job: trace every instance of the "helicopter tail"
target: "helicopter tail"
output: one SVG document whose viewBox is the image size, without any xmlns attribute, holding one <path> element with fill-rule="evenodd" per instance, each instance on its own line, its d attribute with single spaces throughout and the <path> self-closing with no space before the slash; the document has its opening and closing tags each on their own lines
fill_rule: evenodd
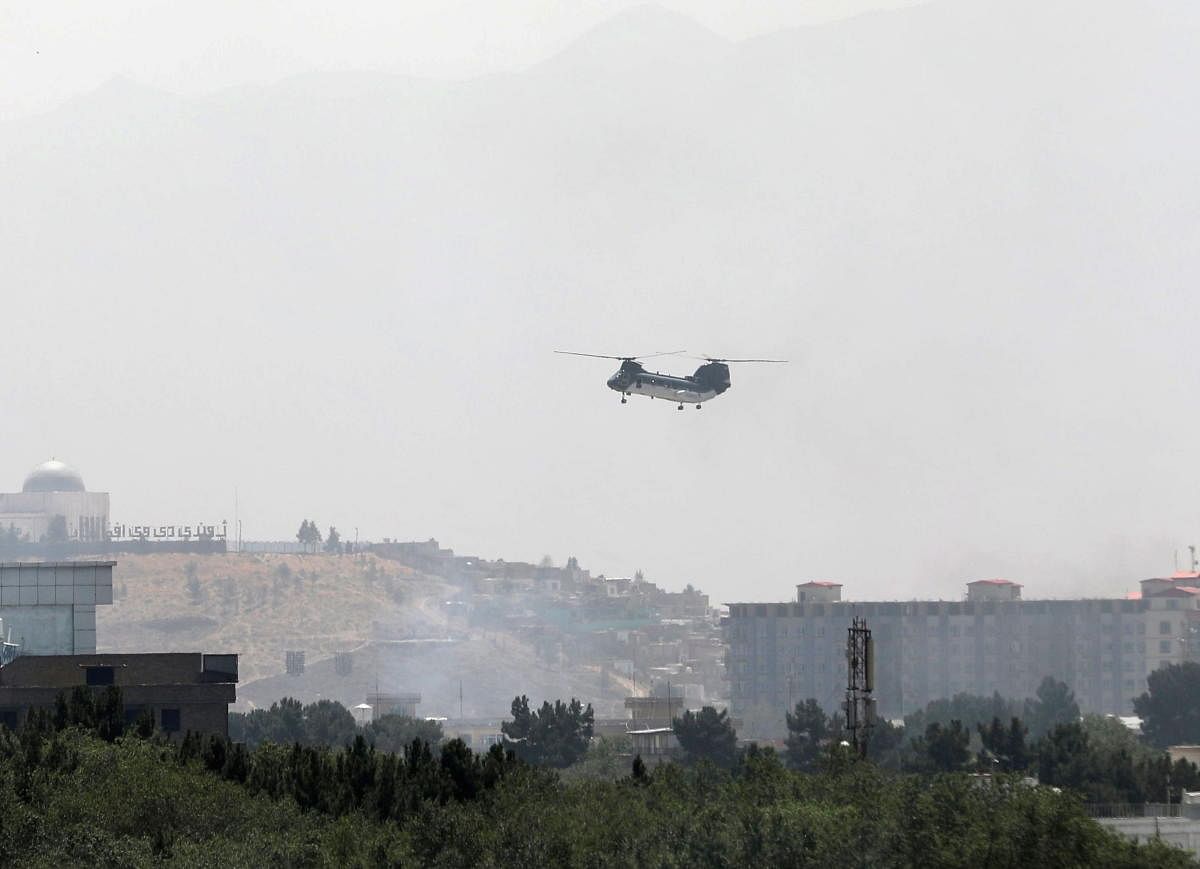
<svg viewBox="0 0 1200 869">
<path fill-rule="evenodd" d="M 727 390 L 731 385 L 728 365 L 713 361 L 700 366 L 693 376 L 696 381 L 719 394 Z"/>
</svg>

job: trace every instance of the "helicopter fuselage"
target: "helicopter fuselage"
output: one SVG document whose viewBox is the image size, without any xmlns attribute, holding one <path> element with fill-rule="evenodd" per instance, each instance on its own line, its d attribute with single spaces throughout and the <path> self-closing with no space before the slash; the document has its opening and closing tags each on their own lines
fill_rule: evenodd
<svg viewBox="0 0 1200 869">
<path fill-rule="evenodd" d="M 714 371 L 713 367 L 704 366 L 693 376 L 678 376 L 646 371 L 639 363 L 626 361 L 607 381 L 608 387 L 625 395 L 639 395 L 676 402 L 680 404 L 699 404 L 712 399 L 729 388 L 728 369 L 723 366 Z"/>
</svg>

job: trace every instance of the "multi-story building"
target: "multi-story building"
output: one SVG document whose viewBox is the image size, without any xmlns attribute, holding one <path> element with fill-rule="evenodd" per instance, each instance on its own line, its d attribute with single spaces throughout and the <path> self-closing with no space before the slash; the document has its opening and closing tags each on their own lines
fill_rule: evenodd
<svg viewBox="0 0 1200 869">
<path fill-rule="evenodd" d="M 1200 574 L 1188 573 L 1141 582 L 1142 591 L 1120 599 L 1022 600 L 1020 584 L 1000 579 L 969 582 L 964 601 L 844 601 L 841 583 L 810 582 L 799 585 L 794 603 L 731 603 L 724 625 L 732 711 L 736 717 L 761 708 L 785 709 L 812 696 L 828 711 L 837 709 L 846 688 L 847 670 L 845 656 L 847 629 L 853 616 L 866 618 L 875 640 L 875 695 L 880 715 L 895 719 L 921 708 L 931 701 L 964 692 L 1020 698 L 1033 696 L 1044 676 L 1060 679 L 1072 688 L 1083 711 L 1128 715 L 1133 698 L 1146 690 L 1146 676 L 1155 669 L 1200 653 Z"/>
<path fill-rule="evenodd" d="M 53 709 L 57 698 L 81 686 L 96 691 L 113 684 L 121 690 L 126 724 L 132 724 L 144 711 L 152 714 L 155 725 L 171 738 L 182 738 L 188 731 L 226 736 L 228 731 L 228 705 L 235 702 L 238 677 L 237 654 L 173 653 L 121 654 L 117 653 L 79 655 L 21 656 L 0 668 L 0 723 L 15 730 L 32 708 Z"/>
<path fill-rule="evenodd" d="M 127 723 L 148 711 L 154 716 L 156 726 L 176 739 L 189 731 L 227 735 L 228 705 L 236 700 L 238 661 L 237 654 L 165 653 L 128 654 L 97 651 L 96 607 L 113 603 L 112 575 L 115 562 L 107 561 L 0 563 L 0 686 L 0 724 L 17 727 L 32 708 L 52 709 L 58 696 L 80 688 L 100 689 L 112 685 L 121 689 Z"/>
</svg>

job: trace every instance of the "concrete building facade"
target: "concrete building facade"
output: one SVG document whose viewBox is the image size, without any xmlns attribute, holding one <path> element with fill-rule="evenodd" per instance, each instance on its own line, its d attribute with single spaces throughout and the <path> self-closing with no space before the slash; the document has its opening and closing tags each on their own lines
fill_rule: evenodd
<svg viewBox="0 0 1200 869">
<path fill-rule="evenodd" d="M 15 730 L 32 708 L 53 709 L 57 697 L 78 687 L 101 688 L 113 684 L 121 690 L 126 722 L 131 724 L 147 709 L 153 714 L 156 726 L 169 736 L 179 739 L 189 731 L 228 736 L 228 704 L 235 702 L 238 673 L 237 655 L 190 653 L 153 653 L 149 654 L 98 654 L 19 657 L 0 669 L 0 722 Z"/>
<path fill-rule="evenodd" d="M 928 702 L 963 692 L 1016 698 L 1031 697 L 1046 675 L 1068 683 L 1084 712 L 1130 714 L 1133 698 L 1146 690 L 1146 676 L 1158 667 L 1190 659 L 1199 649 L 1196 638 L 1200 629 L 1200 576 L 1191 573 L 1143 581 L 1142 591 L 1120 599 L 1022 600 L 1020 585 L 1006 580 L 985 580 L 969 583 L 965 601 L 843 601 L 840 583 L 814 582 L 799 585 L 794 603 L 731 603 L 723 626 L 733 715 L 738 716 L 763 707 L 783 709 L 812 696 L 830 713 L 838 708 L 846 687 L 845 647 L 851 618 L 865 617 L 875 639 L 875 695 L 880 715 L 895 719 L 924 707 Z"/>
<path fill-rule="evenodd" d="M 0 628 L 4 638 L 19 645 L 21 656 L 56 655 L 92 653 L 96 651 L 96 605 L 113 604 L 112 572 L 115 562 L 80 562 L 22 562 L 0 563 Z"/>
</svg>

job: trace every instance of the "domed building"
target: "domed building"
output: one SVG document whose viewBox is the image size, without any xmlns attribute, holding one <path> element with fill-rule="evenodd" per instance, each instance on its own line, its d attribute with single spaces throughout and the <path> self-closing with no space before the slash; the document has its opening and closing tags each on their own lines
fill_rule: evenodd
<svg viewBox="0 0 1200 869">
<path fill-rule="evenodd" d="M 19 493 L 0 494 L 0 538 L 14 539 L 31 542 L 102 541 L 106 539 L 109 514 L 109 493 L 87 492 L 81 473 L 67 464 L 53 458 L 34 468 L 26 477 Z"/>
</svg>

